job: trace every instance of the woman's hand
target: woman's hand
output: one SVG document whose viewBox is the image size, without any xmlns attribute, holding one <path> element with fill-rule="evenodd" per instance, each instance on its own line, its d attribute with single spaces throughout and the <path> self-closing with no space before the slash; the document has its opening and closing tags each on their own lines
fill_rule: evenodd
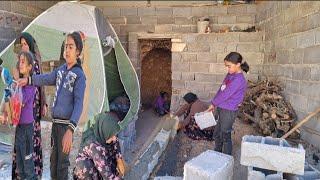
<svg viewBox="0 0 320 180">
<path fill-rule="evenodd" d="M 62 140 L 63 153 L 68 154 L 69 154 L 70 150 L 71 150 L 72 144 L 73 133 L 69 128 L 65 133 Z"/>
<path fill-rule="evenodd" d="M 215 107 L 211 104 L 207 110 L 204 112 L 213 112 L 215 109 Z"/>
<path fill-rule="evenodd" d="M 28 78 L 21 78 L 17 80 L 17 85 L 21 87 L 24 86 L 26 86 L 28 83 Z"/>
</svg>

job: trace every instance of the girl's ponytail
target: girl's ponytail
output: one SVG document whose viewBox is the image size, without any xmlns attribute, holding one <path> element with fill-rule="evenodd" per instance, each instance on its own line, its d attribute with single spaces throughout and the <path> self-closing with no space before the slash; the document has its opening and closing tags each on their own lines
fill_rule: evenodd
<svg viewBox="0 0 320 180">
<path fill-rule="evenodd" d="M 247 73 L 249 70 L 249 66 L 247 62 L 243 62 L 243 64 L 242 62 L 240 66 L 243 71 Z"/>
</svg>

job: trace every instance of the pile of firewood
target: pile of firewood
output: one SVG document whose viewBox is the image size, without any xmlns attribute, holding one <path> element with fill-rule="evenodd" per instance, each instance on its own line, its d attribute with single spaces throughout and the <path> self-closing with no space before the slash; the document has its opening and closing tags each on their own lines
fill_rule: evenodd
<svg viewBox="0 0 320 180">
<path fill-rule="evenodd" d="M 297 117 L 290 103 L 286 102 L 284 97 L 281 93 L 282 91 L 282 87 L 278 81 L 271 81 L 267 79 L 267 80 L 257 82 L 253 82 L 249 81 L 248 88 L 244 101 L 241 106 L 239 110 L 239 118 L 247 122 L 254 123 L 254 126 L 258 127 L 259 131 L 264 135 L 271 136 L 280 136 L 289 131 Z"/>
</svg>

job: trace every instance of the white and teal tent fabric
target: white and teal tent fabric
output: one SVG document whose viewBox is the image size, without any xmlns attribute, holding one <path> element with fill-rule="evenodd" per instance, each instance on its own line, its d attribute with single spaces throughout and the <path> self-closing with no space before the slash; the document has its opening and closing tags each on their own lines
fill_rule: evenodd
<svg viewBox="0 0 320 180">
<path fill-rule="evenodd" d="M 62 42 L 66 38 L 66 34 L 73 31 L 81 31 L 86 35 L 83 54 L 83 66 L 87 79 L 87 87 L 85 95 L 84 109 L 80 121 L 84 121 L 89 119 L 93 119 L 93 116 L 102 111 L 109 111 L 109 104 L 111 100 L 125 92 L 128 96 L 130 100 L 130 109 L 123 121 L 120 122 L 121 129 L 125 128 L 130 121 L 135 116 L 138 111 L 140 100 L 140 92 L 137 75 L 112 26 L 104 17 L 102 12 L 96 7 L 74 2 L 59 2 L 44 12 L 32 21 L 24 30 L 24 32 L 29 32 L 35 39 L 41 55 L 42 61 L 46 61 L 59 60 Z M 5 50 L 0 53 L 0 57 L 4 61 L 3 66 L 11 70 L 16 65 L 16 55 L 14 52 L 14 41 Z M 1 81 L 0 89 L 3 90 L 4 86 Z M 3 97 L 3 91 L 0 91 L 0 96 Z M 87 121 L 87 125 L 94 122 Z"/>
</svg>

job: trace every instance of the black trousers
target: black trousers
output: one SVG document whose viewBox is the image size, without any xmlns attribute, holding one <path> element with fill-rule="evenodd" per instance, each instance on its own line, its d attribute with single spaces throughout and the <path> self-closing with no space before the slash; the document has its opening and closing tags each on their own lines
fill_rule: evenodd
<svg viewBox="0 0 320 180">
<path fill-rule="evenodd" d="M 64 135 L 68 128 L 66 124 L 63 124 L 53 123 L 52 127 L 51 140 L 51 148 L 52 148 L 51 152 L 50 161 L 50 165 L 51 179 L 54 180 L 67 180 L 68 178 L 68 168 L 70 165 L 69 158 L 69 154 L 66 154 L 62 152 L 63 147 L 62 146 L 62 140 Z"/>
<path fill-rule="evenodd" d="M 222 152 L 231 155 L 232 153 L 232 142 L 231 135 L 233 123 L 234 123 L 237 116 L 237 111 L 233 111 L 224 109 L 217 107 L 215 114 L 217 120 L 218 118 L 218 122 L 214 129 L 214 133 L 213 134 L 215 141 L 215 151 Z"/>
</svg>

